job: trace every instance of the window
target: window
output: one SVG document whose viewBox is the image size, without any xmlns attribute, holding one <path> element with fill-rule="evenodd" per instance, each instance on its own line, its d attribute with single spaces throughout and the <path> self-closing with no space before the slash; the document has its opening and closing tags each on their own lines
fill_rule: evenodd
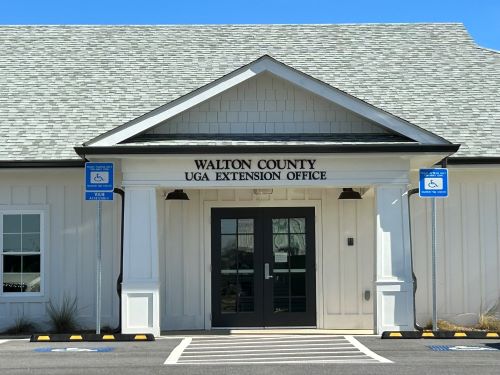
<svg viewBox="0 0 500 375">
<path fill-rule="evenodd" d="M 35 294 L 39 295 L 42 291 L 42 280 L 43 274 L 42 272 L 44 240 L 43 231 L 43 212 L 39 211 L 0 211 L 0 259 L 2 286 L 0 293 L 5 296 L 14 295 L 28 295 Z"/>
</svg>

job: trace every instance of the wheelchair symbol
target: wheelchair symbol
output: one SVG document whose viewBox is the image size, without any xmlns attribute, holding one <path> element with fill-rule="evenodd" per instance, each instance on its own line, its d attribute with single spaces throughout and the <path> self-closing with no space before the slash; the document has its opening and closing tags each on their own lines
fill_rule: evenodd
<svg viewBox="0 0 500 375">
<path fill-rule="evenodd" d="M 439 185 L 434 182 L 435 181 L 431 179 L 428 184 L 428 187 L 431 188 L 437 188 Z"/>
<path fill-rule="evenodd" d="M 109 183 L 109 172 L 105 171 L 94 171 L 90 172 L 90 183 L 93 184 L 105 184 Z"/>
<path fill-rule="evenodd" d="M 93 180 L 95 181 L 93 182 L 103 182 L 104 180 L 104 178 L 98 173 L 97 172 L 94 176 Z"/>
</svg>

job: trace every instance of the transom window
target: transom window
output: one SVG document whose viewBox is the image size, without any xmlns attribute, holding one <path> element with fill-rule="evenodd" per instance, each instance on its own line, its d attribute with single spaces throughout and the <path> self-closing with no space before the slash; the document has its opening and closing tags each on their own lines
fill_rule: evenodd
<svg viewBox="0 0 500 375">
<path fill-rule="evenodd" d="M 42 274 L 41 269 L 43 250 L 43 213 L 30 211 L 22 212 L 6 212 L 0 212 L 0 258 L 2 286 L 1 292 L 3 295 L 39 293 L 42 291 Z"/>
</svg>

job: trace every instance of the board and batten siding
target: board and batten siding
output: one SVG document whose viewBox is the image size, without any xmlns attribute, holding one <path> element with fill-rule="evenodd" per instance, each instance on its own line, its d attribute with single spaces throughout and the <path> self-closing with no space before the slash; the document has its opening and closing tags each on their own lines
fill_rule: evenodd
<svg viewBox="0 0 500 375">
<path fill-rule="evenodd" d="M 388 133 L 384 128 L 316 95 L 311 93 L 269 73 L 263 73 L 178 115 L 151 129 L 145 134 L 223 134 L 236 133 L 240 134 L 285 133 Z"/>
<path fill-rule="evenodd" d="M 190 201 L 164 201 L 159 191 L 159 228 L 163 232 L 160 236 L 161 314 L 161 329 L 203 329 L 209 327 L 210 301 L 210 265 L 208 260 L 210 252 L 210 242 L 207 237 L 210 231 L 210 207 L 246 207 L 265 206 L 270 207 L 317 206 L 316 239 L 318 328 L 373 328 L 374 211 L 374 199 L 369 196 L 360 201 L 338 201 L 340 189 L 274 189 L 273 194 L 257 197 L 251 189 L 223 189 L 219 190 L 187 190 Z M 354 246 L 347 246 L 347 237 L 354 237 Z M 367 302 L 363 297 L 365 290 L 370 291 L 370 298 Z"/>
<path fill-rule="evenodd" d="M 438 318 L 454 320 L 459 314 L 480 314 L 499 302 L 500 293 L 500 170 L 481 166 L 465 168 L 449 166 L 449 198 L 437 199 L 437 286 Z M 419 323 L 424 325 L 430 322 L 432 311 L 431 246 L 431 201 L 414 196 L 411 200 L 412 238 L 415 273 L 418 279 L 418 287 L 416 295 L 416 310 Z M 417 178 L 415 174 L 412 179 L 416 187 Z"/>
<path fill-rule="evenodd" d="M 35 323 L 39 329 L 48 328 L 47 304 L 50 300 L 57 306 L 66 295 L 69 299 L 77 298 L 78 313 L 76 317 L 81 328 L 95 328 L 96 252 L 96 202 L 84 202 L 83 169 L 60 169 L 58 170 L 42 170 L 0 171 L 0 209 L 13 205 L 17 207 L 39 205 L 47 206 L 48 212 L 46 223 L 48 230 L 48 239 L 45 251 L 45 292 L 43 297 L 20 297 L 12 299 L 4 294 L 0 299 L 0 331 L 13 326 L 17 318 L 24 317 Z M 119 270 L 119 247 L 120 243 L 119 230 L 120 197 L 113 202 L 103 202 L 102 209 L 102 325 L 116 326 L 118 322 L 118 299 L 116 291 L 116 281 Z"/>
</svg>

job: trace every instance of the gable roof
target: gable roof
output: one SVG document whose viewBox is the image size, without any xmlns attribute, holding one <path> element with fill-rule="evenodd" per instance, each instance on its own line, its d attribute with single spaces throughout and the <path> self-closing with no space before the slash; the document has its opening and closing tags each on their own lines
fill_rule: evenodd
<svg viewBox="0 0 500 375">
<path fill-rule="evenodd" d="M 373 24 L 357 25 L 127 26 L 0 26 L 0 87 L 9 95 L 0 95 L 0 160 L 42 160 L 79 158 L 72 148 L 199 88 L 267 54 L 289 66 L 454 143 L 462 144 L 457 156 L 500 156 L 500 60 L 500 54 L 477 46 L 461 24 Z"/>
<path fill-rule="evenodd" d="M 388 129 L 421 143 L 432 144 L 450 144 L 446 140 L 430 132 L 371 105 L 350 95 L 311 77 L 276 60 L 270 56 L 265 55 L 248 64 L 214 81 L 160 107 L 140 117 L 100 135 L 86 143 L 84 145 L 103 146 L 115 145 L 155 127 L 159 124 L 242 83 L 263 73 L 270 73 L 309 92 L 313 93 L 354 113 L 379 124 Z"/>
</svg>

